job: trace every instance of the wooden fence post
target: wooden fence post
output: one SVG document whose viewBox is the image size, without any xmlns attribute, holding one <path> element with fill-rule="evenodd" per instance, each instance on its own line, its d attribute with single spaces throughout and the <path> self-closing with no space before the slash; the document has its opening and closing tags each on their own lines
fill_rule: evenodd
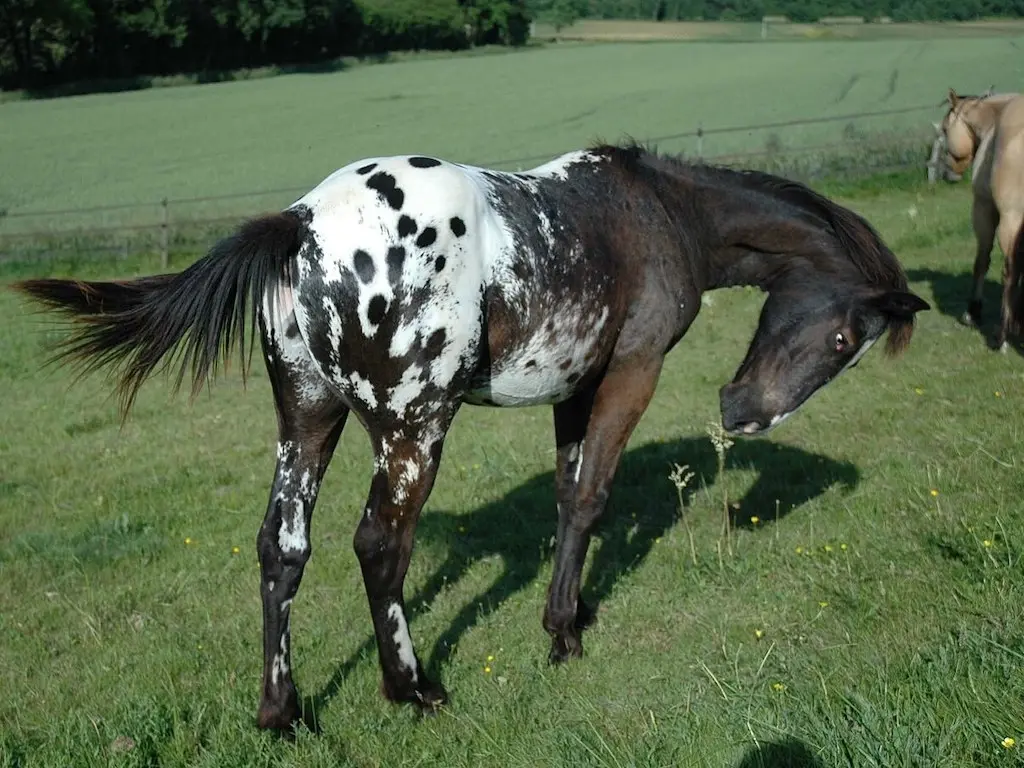
<svg viewBox="0 0 1024 768">
<path fill-rule="evenodd" d="M 169 261 L 168 246 L 169 211 L 168 200 L 165 196 L 161 204 L 162 209 L 161 232 L 161 270 L 167 270 Z"/>
<path fill-rule="evenodd" d="M 701 122 L 700 124 L 699 122 L 696 136 L 697 136 L 697 158 L 703 158 L 703 138 L 704 134 Z"/>
</svg>

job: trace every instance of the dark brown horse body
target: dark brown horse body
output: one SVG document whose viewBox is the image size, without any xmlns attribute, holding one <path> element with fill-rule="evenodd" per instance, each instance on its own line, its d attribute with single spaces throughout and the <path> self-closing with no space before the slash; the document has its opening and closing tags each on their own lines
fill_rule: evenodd
<svg viewBox="0 0 1024 768">
<path fill-rule="evenodd" d="M 258 721 L 262 727 L 288 728 L 299 713 L 291 670 L 289 612 L 310 553 L 309 528 L 319 486 L 350 411 L 363 423 L 373 446 L 376 465 L 354 540 L 373 620 L 386 696 L 430 707 L 444 702 L 445 690 L 425 675 L 406 625 L 403 590 L 417 519 L 433 485 L 448 428 L 463 402 L 495 406 L 553 405 L 558 521 L 555 566 L 542 622 L 552 637 L 550 659 L 555 662 L 582 654 L 581 628 L 590 612 L 579 600 L 580 576 L 592 529 L 602 512 L 624 447 L 655 391 L 663 361 L 697 316 L 703 292 L 729 285 L 756 285 L 768 292 L 755 335 L 734 380 L 721 389 L 722 424 L 733 433 L 754 434 L 769 430 L 855 361 L 888 329 L 891 355 L 909 344 L 915 313 L 929 306 L 913 294 L 895 257 L 863 219 L 803 186 L 767 175 L 692 165 L 635 147 L 601 147 L 569 154 L 526 173 L 502 173 L 415 156 L 367 159 L 342 168 L 285 211 L 252 220 L 182 273 L 114 284 L 32 279 L 18 286 L 29 295 L 72 314 L 81 324 L 64 352 L 94 367 L 123 363 L 120 391 L 126 413 L 140 384 L 175 347 L 184 353 L 178 370 L 200 388 L 255 314 L 279 418 L 278 462 L 267 512 L 258 536 L 264 619 L 264 674 Z"/>
</svg>

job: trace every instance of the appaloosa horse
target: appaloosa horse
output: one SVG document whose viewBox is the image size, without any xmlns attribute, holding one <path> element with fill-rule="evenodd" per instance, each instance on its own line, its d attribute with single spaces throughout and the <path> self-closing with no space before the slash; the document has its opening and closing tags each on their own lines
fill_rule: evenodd
<svg viewBox="0 0 1024 768">
<path fill-rule="evenodd" d="M 915 314 L 929 305 L 909 291 L 901 265 L 865 220 L 802 185 L 769 175 L 693 164 L 634 146 L 599 146 L 569 153 L 525 173 L 503 173 L 421 156 L 372 157 L 343 167 L 284 211 L 252 219 L 182 272 L 119 282 L 38 279 L 17 284 L 22 291 L 73 316 L 80 325 L 61 353 L 84 361 L 86 370 L 123 364 L 118 385 L 124 415 L 147 376 L 178 346 L 178 384 L 189 368 L 196 393 L 256 317 L 279 420 L 276 473 L 257 545 L 262 574 L 264 668 L 257 724 L 264 728 L 287 729 L 300 713 L 291 671 L 289 610 L 310 554 L 310 521 L 320 484 L 349 413 L 354 411 L 370 437 L 376 465 L 354 539 L 377 642 L 384 695 L 430 708 L 445 702 L 445 688 L 426 676 L 408 632 L 402 592 L 418 517 L 432 489 L 448 428 L 463 402 L 494 407 L 553 405 L 558 519 L 554 570 L 543 618 L 554 663 L 582 654 L 581 627 L 590 610 L 579 601 L 580 576 L 592 529 L 603 510 L 622 451 L 654 392 L 665 357 L 695 320 L 704 290 L 754 284 L 768 292 L 754 337 L 734 379 L 720 391 L 722 422 L 730 432 L 748 435 L 767 432 L 858 359 L 888 329 L 888 354 L 899 354 L 910 341 Z"/>
</svg>

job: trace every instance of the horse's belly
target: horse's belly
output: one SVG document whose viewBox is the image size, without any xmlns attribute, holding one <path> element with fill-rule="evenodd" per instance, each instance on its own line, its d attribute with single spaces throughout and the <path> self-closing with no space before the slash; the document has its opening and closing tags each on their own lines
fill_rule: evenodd
<svg viewBox="0 0 1024 768">
<path fill-rule="evenodd" d="M 566 400 L 577 391 L 579 382 L 601 362 L 602 353 L 609 346 L 605 334 L 609 310 L 605 306 L 597 313 L 566 309 L 492 358 L 489 372 L 474 379 L 472 387 L 463 398 L 468 403 L 513 407 L 552 404 Z"/>
</svg>

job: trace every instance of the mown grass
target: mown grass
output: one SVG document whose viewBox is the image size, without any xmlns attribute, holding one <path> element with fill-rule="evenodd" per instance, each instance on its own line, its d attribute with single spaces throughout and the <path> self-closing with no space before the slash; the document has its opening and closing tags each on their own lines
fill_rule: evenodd
<svg viewBox="0 0 1024 768">
<path fill-rule="evenodd" d="M 659 146 L 668 151 L 696 153 L 696 139 L 677 136 L 704 127 L 703 156 L 767 149 L 779 155 L 823 144 L 842 143 L 871 161 L 873 136 L 931 139 L 930 120 L 941 116 L 940 102 L 950 84 L 965 92 L 1015 88 L 1021 69 L 1017 35 L 998 39 L 783 42 L 764 46 L 682 42 L 555 46 L 500 55 L 408 61 L 336 72 L 0 104 L 0 208 L 0 239 L 20 233 L 160 223 L 162 198 L 171 199 L 171 224 L 221 216 L 234 217 L 284 206 L 336 168 L 360 156 L 407 152 L 436 154 L 459 161 L 508 168 L 525 167 L 599 139 L 660 138 Z M 934 101 L 936 111 L 715 134 L 716 129 L 920 106 Z M 129 208 L 50 216 L 39 212 L 125 204 Z"/>
<path fill-rule="evenodd" d="M 979 333 L 958 326 L 973 252 L 966 185 L 927 187 L 829 187 L 877 225 L 908 269 L 913 289 L 932 302 L 905 357 L 891 361 L 874 351 L 767 439 L 739 440 L 726 451 L 723 473 L 705 427 L 718 419 L 717 392 L 743 356 L 762 298 L 751 290 L 712 293 L 692 330 L 670 357 L 659 390 L 629 445 L 598 540 L 590 548 L 584 593 L 600 605 L 598 622 L 586 635 L 584 660 L 549 669 L 540 616 L 550 569 L 553 516 L 551 411 L 464 409 L 454 424 L 434 493 L 422 518 L 407 586 L 412 633 L 420 654 L 451 690 L 452 704 L 438 717 L 423 719 L 381 700 L 372 631 L 351 539 L 369 484 L 370 448 L 356 421 L 345 432 L 322 490 L 312 529 L 313 555 L 293 611 L 296 676 L 321 733 L 300 732 L 294 745 L 257 732 L 253 724 L 260 669 L 258 573 L 253 546 L 273 471 L 275 423 L 267 381 L 260 371 L 245 389 L 234 374 L 190 404 L 159 379 L 147 385 L 124 428 L 99 376 L 72 385 L 69 371 L 39 369 L 46 346 L 60 334 L 8 292 L 0 293 L 0 380 L 4 393 L 0 438 L 0 765 L 379 766 L 383 765 L 510 766 L 1006 766 L 1018 764 L 1024 739 L 1024 477 L 1022 471 L 1024 360 L 991 352 Z M 151 261 L 76 266 L 82 277 L 154 272 Z M 676 464 L 696 473 L 681 495 L 669 478 Z M 995 314 L 997 258 L 987 289 L 989 321 Z M 734 521 L 723 537 L 725 503 Z"/>
</svg>

